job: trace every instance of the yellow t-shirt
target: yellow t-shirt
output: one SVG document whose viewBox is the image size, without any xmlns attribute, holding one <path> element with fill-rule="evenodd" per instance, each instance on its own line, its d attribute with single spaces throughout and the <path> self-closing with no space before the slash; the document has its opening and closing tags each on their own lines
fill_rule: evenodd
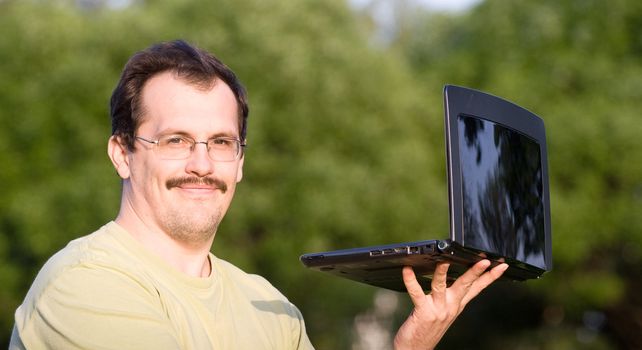
<svg viewBox="0 0 642 350">
<path fill-rule="evenodd" d="M 253 349 L 312 349 L 301 314 L 281 293 L 262 277 L 246 273 L 211 254 L 212 274 L 206 278 L 190 277 L 173 268 L 142 246 L 121 227 L 113 221 L 91 234 L 73 241 L 49 260 L 40 271 L 21 306 L 17 309 L 10 349 Z"/>
</svg>

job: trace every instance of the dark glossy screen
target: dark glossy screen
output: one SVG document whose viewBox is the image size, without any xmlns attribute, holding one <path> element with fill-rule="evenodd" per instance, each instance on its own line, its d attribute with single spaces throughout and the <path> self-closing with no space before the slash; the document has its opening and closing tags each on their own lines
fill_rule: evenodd
<svg viewBox="0 0 642 350">
<path fill-rule="evenodd" d="M 470 116 L 460 115 L 458 119 L 458 128 L 462 182 L 464 243 L 467 246 L 513 258 L 541 268 L 545 269 L 544 245 L 545 241 L 544 216 L 542 200 L 543 192 L 540 147 L 534 140 L 516 131 L 490 121 Z"/>
</svg>

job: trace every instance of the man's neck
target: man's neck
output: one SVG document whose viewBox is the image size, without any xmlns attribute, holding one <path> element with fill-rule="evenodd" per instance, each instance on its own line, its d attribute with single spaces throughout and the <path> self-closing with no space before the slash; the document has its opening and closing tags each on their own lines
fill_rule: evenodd
<svg viewBox="0 0 642 350">
<path fill-rule="evenodd" d="M 169 265 L 189 276 L 196 277 L 208 277 L 211 273 L 211 264 L 209 260 L 209 251 L 213 242 L 213 238 L 208 242 L 202 244 L 194 245 L 188 244 L 174 240 L 161 229 L 147 224 L 134 215 L 126 215 L 121 211 L 115 221 L 148 250 L 157 255 Z"/>
</svg>

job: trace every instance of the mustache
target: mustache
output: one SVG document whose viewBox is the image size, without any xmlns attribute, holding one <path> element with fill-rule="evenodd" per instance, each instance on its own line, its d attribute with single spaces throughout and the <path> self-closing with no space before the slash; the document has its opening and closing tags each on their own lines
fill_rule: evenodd
<svg viewBox="0 0 642 350">
<path fill-rule="evenodd" d="M 224 193 L 227 191 L 227 184 L 221 180 L 211 177 L 180 177 L 176 178 L 172 178 L 166 181 L 166 187 L 168 190 L 174 187 L 177 187 L 188 184 L 201 185 L 213 186 L 220 190 Z"/>
</svg>

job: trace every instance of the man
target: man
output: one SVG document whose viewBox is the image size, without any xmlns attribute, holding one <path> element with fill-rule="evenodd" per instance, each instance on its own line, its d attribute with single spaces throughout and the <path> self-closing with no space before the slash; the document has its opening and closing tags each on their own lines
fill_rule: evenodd
<svg viewBox="0 0 642 350">
<path fill-rule="evenodd" d="M 244 272 L 210 253 L 218 225 L 229 207 L 237 184 L 242 178 L 248 109 L 245 91 L 231 70 L 213 56 L 182 41 L 174 41 L 153 46 L 133 56 L 127 64 L 111 99 L 112 135 L 108 143 L 108 154 L 123 183 L 120 210 L 116 219 L 89 235 L 73 241 L 49 260 L 37 276 L 23 303 L 16 311 L 10 349 L 312 349 L 300 311 L 264 279 Z M 431 294 L 425 296 L 410 267 L 403 270 L 403 277 L 415 308 L 396 336 L 395 347 L 399 349 L 433 348 L 466 304 L 483 289 L 500 276 L 508 265 L 502 264 L 485 273 L 490 263 L 485 260 L 477 264 L 446 289 L 446 263 L 436 269 Z"/>
</svg>

